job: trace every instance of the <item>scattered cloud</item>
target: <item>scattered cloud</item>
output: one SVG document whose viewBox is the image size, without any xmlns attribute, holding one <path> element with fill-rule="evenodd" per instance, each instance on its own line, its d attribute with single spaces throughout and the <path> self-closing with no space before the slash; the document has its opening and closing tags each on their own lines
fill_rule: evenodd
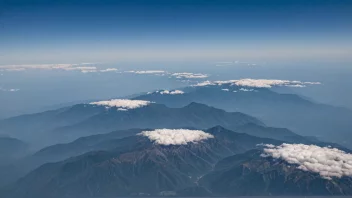
<svg viewBox="0 0 352 198">
<path fill-rule="evenodd" d="M 125 73 L 129 73 L 144 74 L 163 74 L 167 73 L 166 71 L 162 70 L 145 70 L 139 71 L 141 70 L 134 71 L 136 70 L 132 70 L 128 71 L 125 71 Z"/>
<path fill-rule="evenodd" d="M 270 88 L 274 86 L 279 86 L 300 87 L 304 87 L 307 85 L 315 85 L 322 84 L 319 82 L 311 82 L 293 81 L 285 80 L 265 79 L 251 79 L 247 78 L 249 79 L 232 80 L 222 81 L 206 81 L 199 83 L 193 86 L 201 86 L 218 85 L 222 85 L 226 84 L 239 86 L 244 87 L 267 88 Z"/>
<path fill-rule="evenodd" d="M 96 65 L 96 63 L 80 63 L 76 64 L 35 64 L 15 65 L 4 65 L 0 66 L 0 71 L 17 71 L 36 70 L 54 70 L 73 71 L 80 71 L 83 73 L 85 73 L 98 72 L 98 68 L 93 65 Z M 107 68 L 109 69 L 101 70 L 101 72 L 111 71 L 116 69 L 114 68 Z"/>
<path fill-rule="evenodd" d="M 181 73 L 174 73 L 171 75 L 177 78 L 195 79 L 203 78 L 207 78 L 209 76 L 206 74 L 196 73 L 192 73 L 185 72 Z"/>
<path fill-rule="evenodd" d="M 228 93 L 229 89 L 222 89 L 223 91 L 227 91 Z"/>
<path fill-rule="evenodd" d="M 184 92 L 180 90 L 174 90 L 172 91 L 164 90 L 159 92 L 160 94 L 164 94 L 175 95 L 184 94 Z"/>
<path fill-rule="evenodd" d="M 240 88 L 239 91 L 249 92 L 256 91 L 253 89 Z"/>
<path fill-rule="evenodd" d="M 259 66 L 255 63 L 244 62 L 238 61 L 230 61 L 226 62 L 216 62 L 215 65 L 217 67 L 222 67 L 237 66 Z"/>
<path fill-rule="evenodd" d="M 89 103 L 89 104 L 93 105 L 104 106 L 108 108 L 113 107 L 117 107 L 118 109 L 116 110 L 121 111 L 126 111 L 129 109 L 134 109 L 149 105 L 149 104 L 153 103 L 153 102 L 141 100 L 137 100 L 119 99 L 112 99 L 114 100 L 101 101 Z"/>
<path fill-rule="evenodd" d="M 214 136 L 210 134 L 200 130 L 177 129 L 176 129 L 155 129 L 157 130 L 149 131 L 144 131 L 138 134 L 139 135 L 147 137 L 156 144 L 165 145 L 185 145 L 189 143 L 194 143 L 202 141 L 207 139 L 214 138 Z"/>
<path fill-rule="evenodd" d="M 119 70 L 115 68 L 108 68 L 106 69 L 100 70 L 100 72 L 115 72 Z"/>
<path fill-rule="evenodd" d="M 336 177 L 340 178 L 344 176 L 352 176 L 352 155 L 335 148 L 325 147 L 320 147 L 315 145 L 293 144 L 287 144 L 285 143 L 279 146 L 269 145 L 264 145 L 262 157 L 271 157 L 284 160 L 288 163 L 298 165 L 298 167 L 296 168 L 306 171 L 317 173 L 322 177 L 326 179 L 331 179 L 332 177 Z"/>
<path fill-rule="evenodd" d="M 10 88 L 12 89 L 6 89 L 2 87 L 0 87 L 0 91 L 9 92 L 16 92 L 21 90 L 19 89 Z"/>
</svg>

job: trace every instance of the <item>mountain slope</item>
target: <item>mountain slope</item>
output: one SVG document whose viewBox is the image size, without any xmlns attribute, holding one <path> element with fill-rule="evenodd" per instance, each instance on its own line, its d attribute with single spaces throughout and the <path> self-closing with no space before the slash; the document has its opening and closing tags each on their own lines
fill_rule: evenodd
<svg viewBox="0 0 352 198">
<path fill-rule="evenodd" d="M 216 162 L 224 157 L 249 150 L 255 148 L 258 143 L 266 143 L 279 144 L 280 141 L 256 137 L 245 134 L 241 134 L 229 131 L 221 127 L 215 127 L 206 131 L 215 137 L 196 143 L 191 143 L 184 145 L 162 145 L 152 143 L 147 137 L 141 136 L 132 136 L 117 140 L 111 145 L 116 145 L 105 151 L 96 151 L 55 163 L 46 164 L 33 171 L 16 183 L 11 191 L 11 197 L 27 197 L 29 198 L 77 196 L 87 197 L 102 196 L 124 196 L 136 194 L 146 194 L 157 195 L 165 191 L 200 193 L 207 192 L 196 188 L 196 184 L 199 177 L 212 170 L 213 166 Z"/>
<path fill-rule="evenodd" d="M 319 196 L 340 195 L 352 195 L 352 178 L 348 177 L 325 179 L 318 175 L 318 174 L 297 169 L 297 166 L 288 164 L 282 160 L 275 160 L 271 158 L 264 158 L 259 155 L 263 152 L 260 150 L 254 150 L 241 154 L 235 155 L 224 159 L 217 163 L 214 170 L 210 173 L 206 175 L 199 181 L 200 185 L 211 191 L 214 195 L 221 196 L 273 196 L 292 195 L 296 196 L 311 195 Z"/>
</svg>

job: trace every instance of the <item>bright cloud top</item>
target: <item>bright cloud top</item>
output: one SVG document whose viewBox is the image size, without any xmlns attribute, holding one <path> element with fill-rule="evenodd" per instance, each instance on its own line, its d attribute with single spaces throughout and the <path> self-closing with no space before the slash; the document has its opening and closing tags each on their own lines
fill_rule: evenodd
<svg viewBox="0 0 352 198">
<path fill-rule="evenodd" d="M 180 90 L 175 90 L 171 91 L 166 90 L 158 92 L 161 94 L 178 95 L 183 94 L 184 94 L 184 92 Z"/>
<path fill-rule="evenodd" d="M 352 154 L 349 154 L 335 148 L 321 147 L 315 145 L 293 144 L 283 144 L 279 146 L 269 145 L 265 145 L 264 152 L 261 156 L 266 157 L 271 156 L 271 157 L 284 160 L 291 164 L 296 164 L 298 169 L 318 173 L 325 179 L 330 179 L 334 177 L 352 176 Z"/>
<path fill-rule="evenodd" d="M 216 81 L 206 81 L 199 83 L 193 86 L 200 86 L 219 85 L 228 84 L 233 85 L 247 87 L 266 88 L 270 88 L 274 86 L 281 86 L 300 87 L 304 87 L 307 85 L 312 85 L 321 84 L 318 82 L 311 82 L 293 81 L 285 80 L 265 79 L 241 79 L 239 80 Z"/>
<path fill-rule="evenodd" d="M 149 102 L 151 101 L 137 100 L 119 99 L 112 99 L 114 100 L 103 101 L 93 102 L 88 104 L 94 105 L 110 107 L 117 107 L 119 111 L 125 111 L 129 109 L 134 109 L 149 105 L 149 104 L 153 102 Z"/>
<path fill-rule="evenodd" d="M 157 129 L 153 131 L 144 131 L 138 134 L 147 137 L 156 144 L 165 145 L 185 145 L 189 143 L 194 143 L 202 141 L 207 139 L 214 138 L 214 136 L 208 133 L 206 133 L 200 130 L 177 129 L 176 129 Z"/>
</svg>

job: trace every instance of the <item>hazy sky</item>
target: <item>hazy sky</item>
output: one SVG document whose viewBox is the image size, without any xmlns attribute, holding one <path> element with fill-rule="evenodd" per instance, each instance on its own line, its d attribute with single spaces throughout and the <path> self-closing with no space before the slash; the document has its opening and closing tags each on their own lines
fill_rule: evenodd
<svg viewBox="0 0 352 198">
<path fill-rule="evenodd" d="M 228 60 L 243 59 L 256 61 L 285 60 L 315 60 L 319 59 L 351 61 L 352 43 L 352 1 L 348 0 L 264 0 L 151 0 L 146 1 L 138 0 L 115 1 L 93 0 L 84 1 L 80 0 L 67 1 L 35 0 L 31 1 L 23 0 L 2 0 L 0 4 L 0 64 L 66 63 L 91 62 L 99 62 L 169 60 Z"/>
</svg>

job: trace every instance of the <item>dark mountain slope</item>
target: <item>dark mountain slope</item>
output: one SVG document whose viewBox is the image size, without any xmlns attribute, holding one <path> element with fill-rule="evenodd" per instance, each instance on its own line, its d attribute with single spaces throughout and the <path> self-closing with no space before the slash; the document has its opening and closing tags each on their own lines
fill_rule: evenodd
<svg viewBox="0 0 352 198">
<path fill-rule="evenodd" d="M 297 169 L 297 166 L 288 164 L 284 161 L 280 160 L 275 160 L 271 158 L 264 158 L 259 155 L 263 152 L 260 150 L 253 150 L 242 154 L 235 155 L 224 159 L 217 163 L 214 170 L 210 173 L 206 175 L 199 181 L 200 185 L 211 191 L 214 195 L 221 196 L 272 196 L 292 195 L 296 196 L 311 195 L 319 196 L 340 195 L 352 195 L 352 178 L 346 177 L 329 179 L 324 179 L 318 174 Z"/>
<path fill-rule="evenodd" d="M 207 192 L 196 187 L 198 178 L 211 170 L 216 162 L 224 157 L 255 148 L 258 143 L 268 143 L 279 144 L 281 141 L 255 137 L 245 134 L 239 134 L 225 129 L 221 127 L 215 127 L 206 131 L 212 134 L 216 137 L 197 143 L 190 143 L 186 145 L 162 145 L 154 144 L 147 138 L 143 136 L 132 136 L 121 139 L 114 140 L 107 144 L 113 146 L 105 151 L 93 152 L 65 160 L 61 162 L 46 164 L 33 171 L 16 183 L 8 196 L 15 197 L 41 198 L 77 196 L 89 197 L 100 196 L 124 196 L 136 194 L 146 194 L 157 195 L 165 191 L 172 191 L 181 193 L 190 192 L 196 192 L 203 193 Z"/>
</svg>

